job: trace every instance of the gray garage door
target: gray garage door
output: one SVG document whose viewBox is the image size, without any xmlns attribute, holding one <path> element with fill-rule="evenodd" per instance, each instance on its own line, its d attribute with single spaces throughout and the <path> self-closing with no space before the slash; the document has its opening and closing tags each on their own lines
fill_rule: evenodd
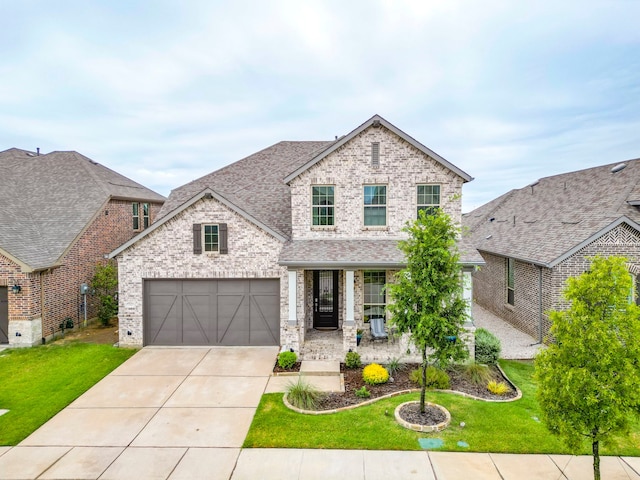
<svg viewBox="0 0 640 480">
<path fill-rule="evenodd" d="M 222 279 L 218 280 L 145 280 L 144 337 L 144 345 L 279 345 L 280 319 L 280 292 L 278 279 L 249 279 L 243 280 Z"/>
</svg>

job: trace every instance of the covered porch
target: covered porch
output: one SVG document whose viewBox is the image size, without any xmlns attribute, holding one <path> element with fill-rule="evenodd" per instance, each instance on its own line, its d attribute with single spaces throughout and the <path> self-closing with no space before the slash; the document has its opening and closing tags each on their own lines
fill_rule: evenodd
<svg viewBox="0 0 640 480">
<path fill-rule="evenodd" d="M 287 309 L 288 315 L 281 339 L 283 348 L 293 349 L 302 360 L 334 360 L 343 361 L 347 352 L 356 350 L 365 362 L 384 362 L 394 358 L 400 358 L 405 361 L 420 361 L 407 335 L 401 336 L 395 335 L 387 321 L 385 285 L 394 281 L 395 276 L 404 265 L 404 255 L 397 249 L 397 240 L 297 240 L 286 245 L 280 257 L 280 264 L 288 268 Z M 387 339 L 373 339 L 370 330 L 370 317 L 383 317 Z M 469 320 L 471 316 L 472 281 L 471 274 L 473 268 L 465 267 L 462 280 L 465 288 L 465 297 L 469 302 Z M 473 323 L 471 319 L 467 326 L 468 333 L 466 341 L 473 345 Z M 357 338 L 359 330 L 362 335 L 359 345 Z"/>
</svg>

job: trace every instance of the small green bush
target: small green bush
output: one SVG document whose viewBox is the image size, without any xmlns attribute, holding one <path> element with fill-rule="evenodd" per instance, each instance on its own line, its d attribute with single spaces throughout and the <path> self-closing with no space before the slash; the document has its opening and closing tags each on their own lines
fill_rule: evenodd
<svg viewBox="0 0 640 480">
<path fill-rule="evenodd" d="M 400 362 L 402 361 L 400 357 L 396 357 L 389 359 L 389 363 L 385 364 L 385 367 L 389 373 L 390 376 L 393 376 L 400 371 L 404 369 L 404 364 Z"/>
<path fill-rule="evenodd" d="M 480 364 L 476 362 L 472 362 L 463 365 L 459 367 L 463 375 L 472 383 L 476 385 L 484 385 L 491 380 L 491 371 L 488 366 Z"/>
<path fill-rule="evenodd" d="M 279 367 L 287 370 L 292 368 L 295 364 L 297 360 L 297 355 L 295 352 L 287 351 L 282 351 L 278 356 L 277 362 Z"/>
<path fill-rule="evenodd" d="M 444 371 L 433 366 L 428 366 L 426 373 L 426 388 L 441 389 L 445 390 L 450 388 L 450 379 L 448 374 Z M 422 373 L 421 369 L 416 369 L 411 372 L 409 377 L 411 381 L 419 385 L 422 385 Z"/>
<path fill-rule="evenodd" d="M 298 377 L 298 381 L 295 383 L 288 383 L 286 390 L 287 398 L 290 404 L 298 408 L 306 410 L 316 410 L 319 403 L 323 399 L 324 394 L 308 383 L 303 380 L 302 377 Z"/>
<path fill-rule="evenodd" d="M 350 351 L 346 354 L 345 361 L 345 366 L 350 369 L 352 369 L 359 368 L 362 364 L 360 355 L 356 352 Z"/>
<path fill-rule="evenodd" d="M 510 391 L 510 388 L 503 382 L 497 382 L 493 380 L 489 382 L 487 386 L 487 390 L 493 394 L 500 395 L 504 395 Z"/>
<path fill-rule="evenodd" d="M 491 365 L 495 365 L 500 357 L 501 347 L 500 341 L 497 337 L 487 330 L 482 328 L 476 330 L 475 335 L 475 359 L 477 363 Z"/>
<path fill-rule="evenodd" d="M 367 384 L 372 385 L 376 385 L 386 383 L 389 379 L 389 373 L 383 366 L 373 363 L 366 366 L 363 370 L 363 379 Z"/>
<path fill-rule="evenodd" d="M 360 389 L 356 390 L 355 391 L 355 395 L 360 398 L 368 398 L 372 395 L 371 394 L 367 389 L 366 386 L 362 386 Z"/>
</svg>

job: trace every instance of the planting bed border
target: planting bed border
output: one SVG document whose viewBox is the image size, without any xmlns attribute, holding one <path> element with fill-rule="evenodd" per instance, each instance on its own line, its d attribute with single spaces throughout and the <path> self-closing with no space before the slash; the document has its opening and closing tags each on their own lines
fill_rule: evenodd
<svg viewBox="0 0 640 480">
<path fill-rule="evenodd" d="M 287 398 L 287 392 L 283 396 L 283 402 L 286 407 L 300 414 L 315 415 L 333 414 L 338 412 L 351 410 L 360 407 L 372 404 L 380 400 L 406 394 L 420 392 L 422 389 L 408 389 L 395 392 L 378 397 L 356 404 L 334 409 L 317 411 L 315 410 L 306 410 L 298 408 L 290 404 Z M 456 394 L 461 396 L 480 401 L 499 403 L 504 403 L 516 401 L 522 398 L 522 391 L 510 380 L 502 369 L 499 364 L 495 364 L 505 379 L 516 392 L 515 397 L 503 400 L 485 399 L 471 395 L 466 393 L 453 390 L 440 390 L 434 389 L 433 391 Z"/>
</svg>

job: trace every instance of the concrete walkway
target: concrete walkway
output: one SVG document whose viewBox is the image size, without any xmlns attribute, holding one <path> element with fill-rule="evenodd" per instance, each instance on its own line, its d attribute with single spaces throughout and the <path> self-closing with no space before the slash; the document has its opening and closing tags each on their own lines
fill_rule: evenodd
<svg viewBox="0 0 640 480">
<path fill-rule="evenodd" d="M 286 449 L 240 449 L 262 394 L 268 388 L 278 392 L 281 388 L 270 375 L 277 353 L 277 348 L 144 348 L 16 447 L 0 447 L 0 479 L 191 479 L 253 479 L 401 479 L 410 478 L 432 480 L 587 479 L 592 477 L 591 456 L 519 455 L 425 451 L 300 450 Z M 602 479 L 640 480 L 640 457 L 602 457 Z M 314 361 L 305 365 L 306 377 L 322 383 L 324 377 L 336 379 L 336 366 Z M 325 386 L 326 391 L 336 388 L 333 382 Z"/>
</svg>

